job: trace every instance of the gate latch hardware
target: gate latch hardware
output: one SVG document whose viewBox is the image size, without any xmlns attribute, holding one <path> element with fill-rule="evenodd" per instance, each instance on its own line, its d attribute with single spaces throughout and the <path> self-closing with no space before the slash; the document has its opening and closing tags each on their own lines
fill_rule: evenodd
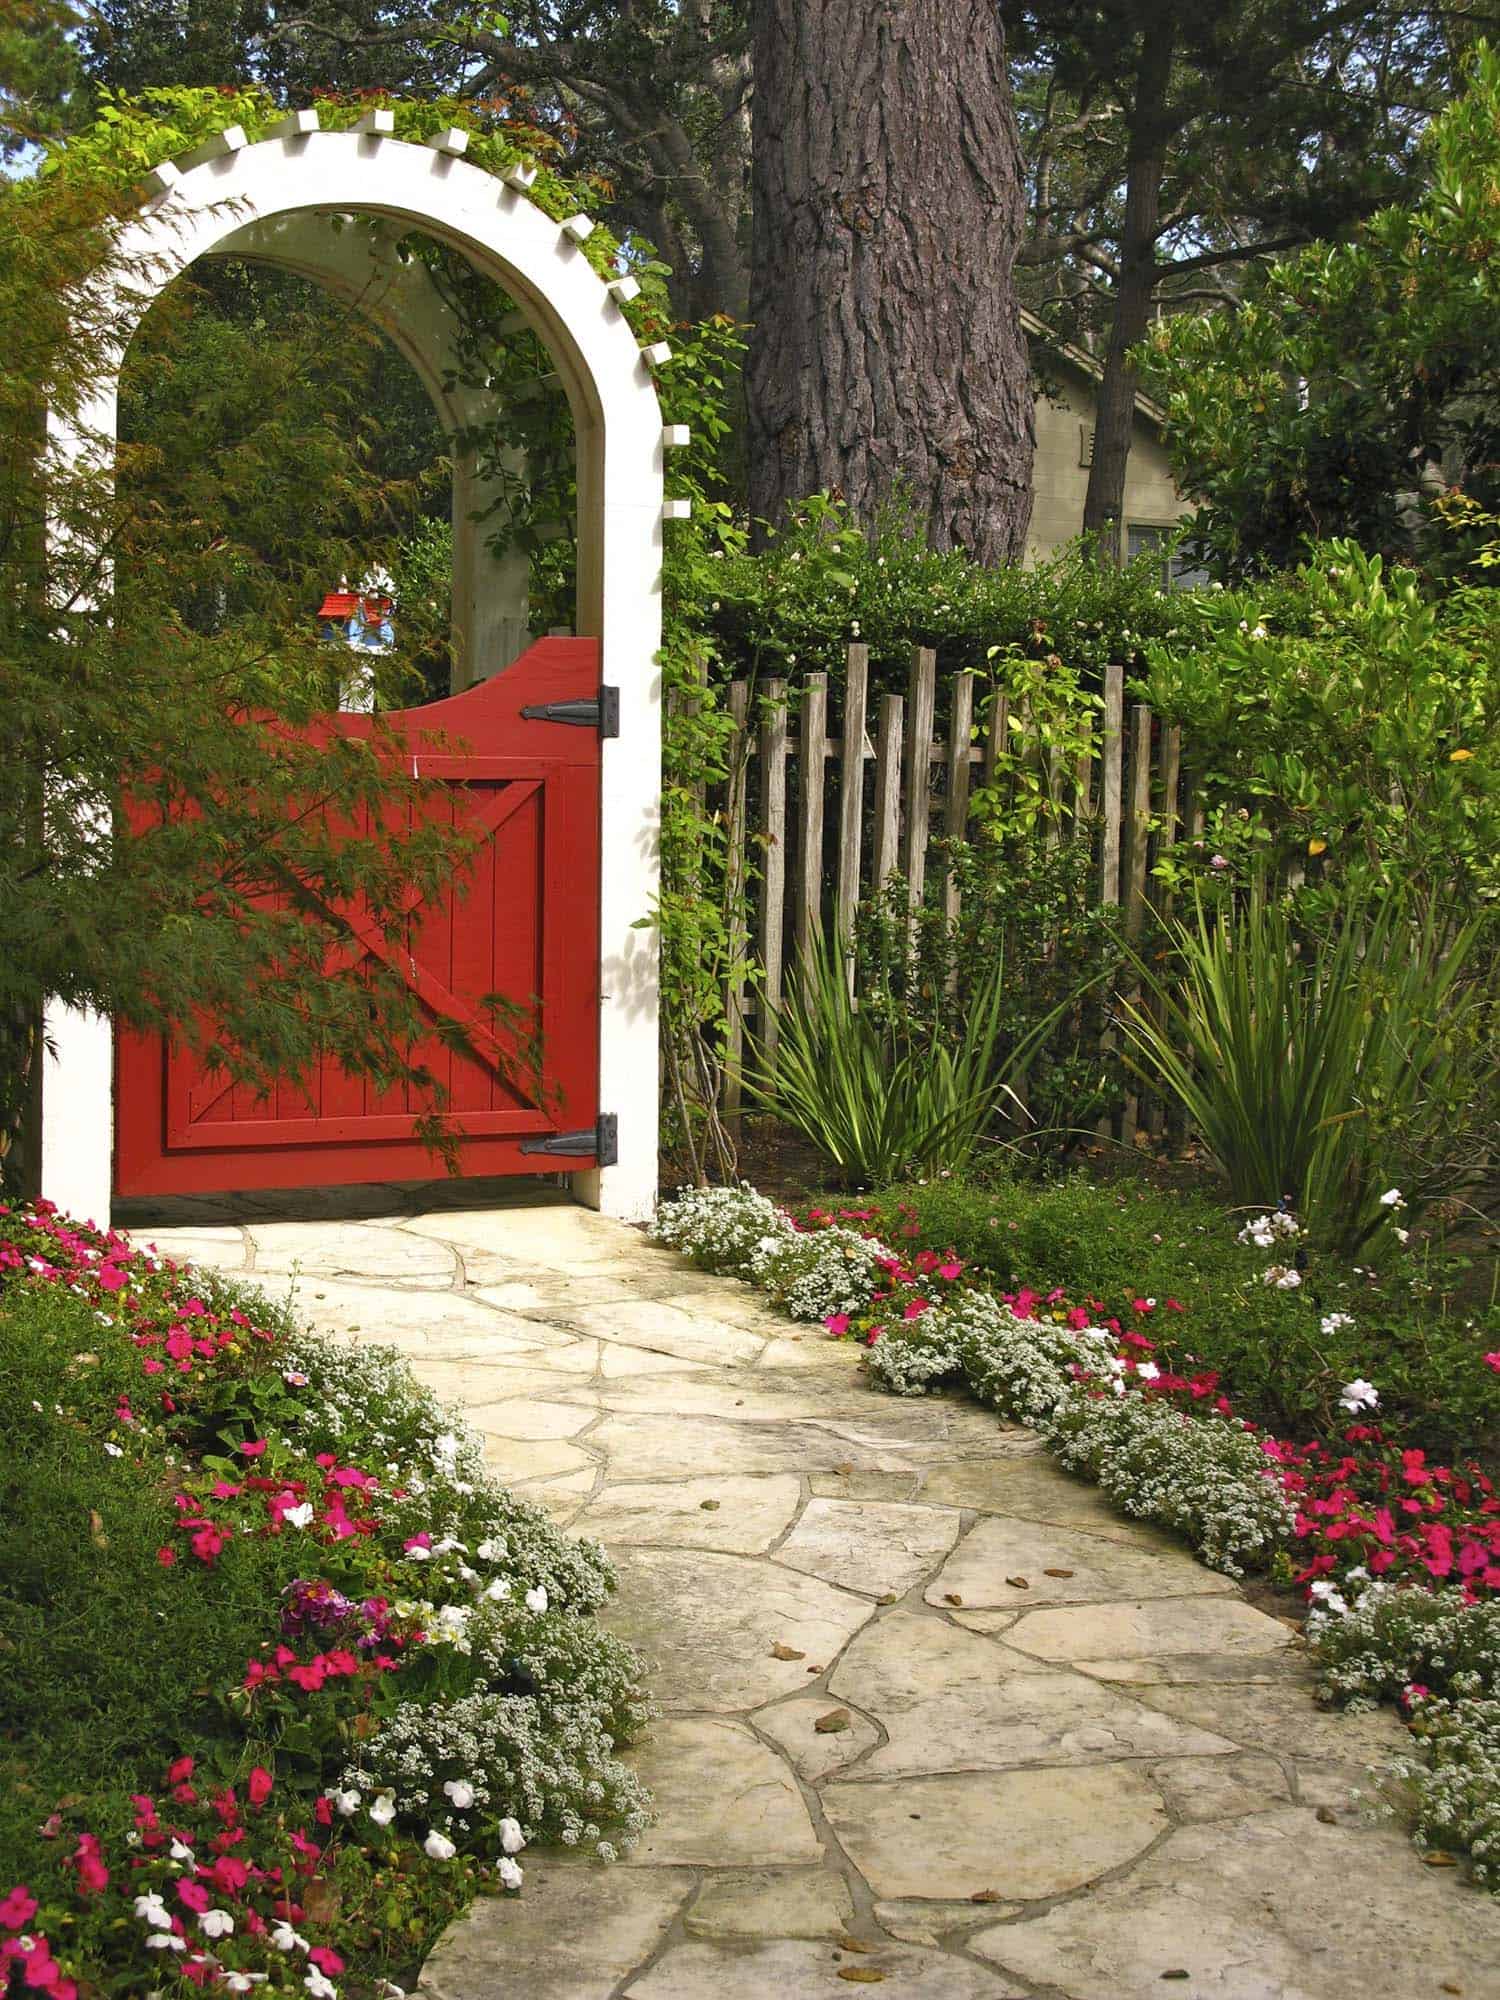
<svg viewBox="0 0 1500 2000">
<path fill-rule="evenodd" d="M 600 1167 L 615 1166 L 618 1161 L 618 1114 L 600 1114 L 596 1127 L 552 1135 L 543 1139 L 532 1138 L 520 1141 L 520 1151 L 524 1154 L 560 1157 L 595 1156 Z"/>
<path fill-rule="evenodd" d="M 597 698 L 584 698 L 523 706 L 520 712 L 523 718 L 597 729 L 600 739 L 619 737 L 620 695 L 618 686 L 602 685 Z"/>
</svg>

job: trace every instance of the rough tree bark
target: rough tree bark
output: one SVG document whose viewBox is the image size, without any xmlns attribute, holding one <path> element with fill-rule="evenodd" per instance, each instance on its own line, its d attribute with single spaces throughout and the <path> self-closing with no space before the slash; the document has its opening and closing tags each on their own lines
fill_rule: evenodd
<svg viewBox="0 0 1500 2000">
<path fill-rule="evenodd" d="M 774 521 L 791 502 L 823 489 L 841 492 L 862 520 L 904 485 L 938 549 L 961 546 L 989 563 L 1020 557 L 1030 516 L 1034 404 L 1010 272 L 1024 226 L 1022 166 L 1002 34 L 993 0 L 754 0 L 753 221 L 748 441 L 753 513 Z"/>
</svg>

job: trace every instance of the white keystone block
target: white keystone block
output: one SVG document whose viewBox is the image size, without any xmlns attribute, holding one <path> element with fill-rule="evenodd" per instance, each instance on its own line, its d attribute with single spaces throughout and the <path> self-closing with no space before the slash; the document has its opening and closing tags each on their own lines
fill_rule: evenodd
<svg viewBox="0 0 1500 2000">
<path fill-rule="evenodd" d="M 622 306 L 637 297 L 640 291 L 639 283 L 631 275 L 626 275 L 609 282 L 607 288 L 612 297 Z"/>
<path fill-rule="evenodd" d="M 365 113 L 356 123 L 354 130 L 362 134 L 381 137 L 394 135 L 394 112 L 387 108 L 377 108 Z"/>
<path fill-rule="evenodd" d="M 145 177 L 145 185 L 153 196 L 164 196 L 170 193 L 180 181 L 181 174 L 177 166 L 171 161 L 164 161 L 151 169 Z"/>
<path fill-rule="evenodd" d="M 247 143 L 246 133 L 238 124 L 224 129 L 178 159 L 177 164 L 184 172 L 213 159 L 230 155 L 242 149 Z"/>
<path fill-rule="evenodd" d="M 452 157 L 462 157 L 467 151 L 470 139 L 469 132 L 460 128 L 448 128 L 433 135 L 425 142 L 430 148 Z"/>
<path fill-rule="evenodd" d="M 314 109 L 309 108 L 291 112 L 271 127 L 267 136 L 273 139 L 299 139 L 319 131 L 319 113 Z"/>
<path fill-rule="evenodd" d="M 644 361 L 653 368 L 659 368 L 667 364 L 672 359 L 672 350 L 669 343 L 661 340 L 642 347 L 640 351 Z"/>
<path fill-rule="evenodd" d="M 564 233 L 576 243 L 581 244 L 592 234 L 595 226 L 590 218 L 582 214 L 576 214 L 563 221 L 561 227 Z"/>
<path fill-rule="evenodd" d="M 662 507 L 662 520 L 684 520 L 691 517 L 692 503 L 690 499 L 678 498 L 665 500 Z"/>
<path fill-rule="evenodd" d="M 537 168 L 518 162 L 505 169 L 502 178 L 508 186 L 522 193 L 529 191 L 537 177 Z"/>
<path fill-rule="evenodd" d="M 691 430 L 689 426 L 681 424 L 669 424 L 662 428 L 661 441 L 664 449 L 677 449 L 687 446 L 691 440 Z"/>
</svg>

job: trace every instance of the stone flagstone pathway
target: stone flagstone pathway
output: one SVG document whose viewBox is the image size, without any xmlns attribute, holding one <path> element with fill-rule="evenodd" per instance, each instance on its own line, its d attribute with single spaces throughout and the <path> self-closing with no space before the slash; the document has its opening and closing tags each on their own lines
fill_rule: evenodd
<svg viewBox="0 0 1500 2000">
<path fill-rule="evenodd" d="M 190 1226 L 137 1231 L 172 1254 L 247 1272 L 332 1335 L 396 1343 L 431 1387 L 464 1407 L 496 1474 L 611 1550 L 621 1577 L 608 1622 L 647 1653 L 664 1716 L 636 1758 L 661 1817 L 630 1859 L 612 1868 L 563 1854 L 528 1857 L 524 1894 L 481 1904 L 441 1942 L 422 1980 L 429 2000 L 799 2000 L 877 1984 L 893 2000 L 1146 2000 L 1376 2000 L 1376 1995 L 1500 1997 L 1500 1905 L 1422 1862 L 1398 1828 L 1367 1822 L 1350 1799 L 1368 1767 L 1407 1742 L 1390 1714 L 1344 1718 L 1317 1710 L 1296 1635 L 1166 1538 L 1118 1516 L 1042 1454 L 1035 1437 L 959 1400 L 895 1401 L 864 1385 L 855 1350 L 789 1326 L 741 1285 L 700 1274 L 632 1230 L 531 1191 L 486 1211 L 439 1207 L 357 1221 L 237 1220 L 244 1203 L 196 1203 Z"/>
</svg>

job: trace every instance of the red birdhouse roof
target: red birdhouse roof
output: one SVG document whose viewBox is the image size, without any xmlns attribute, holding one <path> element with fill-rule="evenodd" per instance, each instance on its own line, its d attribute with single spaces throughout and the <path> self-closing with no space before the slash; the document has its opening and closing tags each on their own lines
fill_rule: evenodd
<svg viewBox="0 0 1500 2000">
<path fill-rule="evenodd" d="M 366 621 L 378 621 L 391 613 L 392 599 L 380 596 L 363 596 L 349 590 L 335 590 L 326 595 L 317 615 L 320 620 L 333 620 L 342 622 L 352 617 L 357 608 L 361 608 Z"/>
</svg>

